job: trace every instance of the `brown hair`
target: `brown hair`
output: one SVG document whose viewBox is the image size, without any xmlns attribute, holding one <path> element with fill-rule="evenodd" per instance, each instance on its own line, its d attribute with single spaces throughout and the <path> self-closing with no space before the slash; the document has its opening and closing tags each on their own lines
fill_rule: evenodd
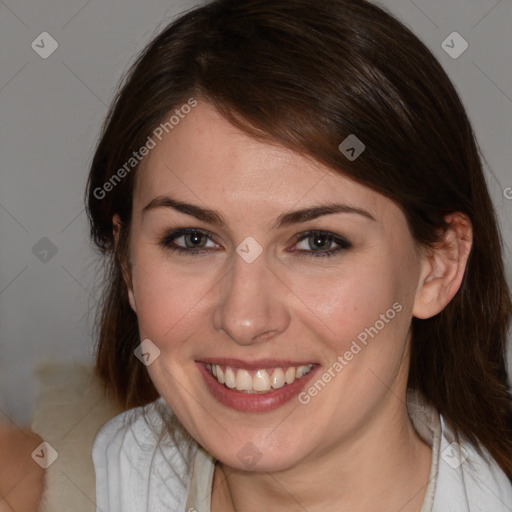
<svg viewBox="0 0 512 512">
<path fill-rule="evenodd" d="M 476 445 L 480 442 L 512 478 L 512 401 L 508 390 L 505 357 L 507 325 L 512 313 L 510 294 L 504 275 L 500 238 L 472 127 L 453 85 L 430 51 L 403 25 L 384 10 L 363 0 L 218 0 L 182 15 L 151 42 L 131 68 L 110 110 L 91 167 L 86 198 L 93 241 L 110 262 L 98 327 L 97 370 L 108 390 L 125 409 L 147 403 L 159 397 L 144 367 L 132 354 L 139 341 L 137 318 L 129 304 L 123 275 L 126 265 L 136 166 L 102 198 L 98 191 L 128 160 L 169 113 L 192 97 L 210 102 L 234 125 L 261 139 L 270 140 L 300 152 L 392 199 L 404 212 L 415 240 L 428 248 L 437 242 L 445 226 L 444 215 L 457 210 L 468 215 L 474 225 L 473 245 L 461 289 L 441 313 L 427 320 L 413 319 L 409 387 L 421 391 L 455 429 Z M 362 156 L 350 162 L 337 147 L 349 134 L 354 134 L 367 146 Z M 112 235 L 112 216 L 118 212 L 123 224 L 117 249 Z"/>
</svg>

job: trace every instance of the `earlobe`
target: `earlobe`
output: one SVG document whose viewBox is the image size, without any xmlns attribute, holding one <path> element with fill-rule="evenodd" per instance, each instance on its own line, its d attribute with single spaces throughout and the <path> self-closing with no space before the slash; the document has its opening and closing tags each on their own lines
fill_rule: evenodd
<svg viewBox="0 0 512 512">
<path fill-rule="evenodd" d="M 128 297 L 131 308 L 136 314 L 136 305 L 133 290 L 133 286 L 130 269 L 122 262 L 122 269 L 123 279 L 127 288 Z M 122 222 L 119 215 L 117 213 L 112 216 L 113 233 L 115 244 L 117 248 L 122 227 Z"/>
<path fill-rule="evenodd" d="M 129 287 L 127 287 L 128 293 L 129 302 L 132 309 L 136 314 L 137 312 L 136 305 L 134 297 L 133 288 Z"/>
<path fill-rule="evenodd" d="M 472 245 L 472 225 L 468 216 L 460 212 L 456 212 L 445 216 L 447 226 L 442 238 L 435 247 L 425 252 L 422 261 L 422 267 L 413 309 L 413 316 L 422 319 L 433 317 L 444 309 L 453 298 L 459 289 L 463 279 Z"/>
</svg>

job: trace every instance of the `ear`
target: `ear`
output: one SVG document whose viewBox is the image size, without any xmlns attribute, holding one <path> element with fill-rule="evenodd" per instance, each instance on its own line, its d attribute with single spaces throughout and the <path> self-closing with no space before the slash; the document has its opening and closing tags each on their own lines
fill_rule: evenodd
<svg viewBox="0 0 512 512">
<path fill-rule="evenodd" d="M 473 231 L 472 224 L 468 216 L 460 212 L 456 212 L 445 216 L 447 226 L 441 241 L 432 249 L 426 250 L 422 258 L 420 277 L 413 309 L 413 316 L 422 319 L 426 319 L 434 316 L 443 310 L 456 294 L 459 289 L 463 279 L 468 259 L 472 247 Z"/>
<path fill-rule="evenodd" d="M 134 312 L 136 313 L 136 307 L 133 290 L 133 286 L 132 281 L 130 268 L 128 268 L 123 262 L 122 267 L 123 278 L 127 287 L 128 296 L 130 305 Z M 118 213 L 114 214 L 112 219 L 113 229 L 113 234 L 116 246 L 117 248 L 122 227 L 122 222 Z"/>
</svg>

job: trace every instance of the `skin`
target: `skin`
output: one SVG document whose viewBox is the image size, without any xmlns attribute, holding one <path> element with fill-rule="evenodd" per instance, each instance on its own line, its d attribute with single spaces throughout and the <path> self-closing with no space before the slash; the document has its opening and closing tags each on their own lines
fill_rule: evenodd
<svg viewBox="0 0 512 512">
<path fill-rule="evenodd" d="M 255 140 L 228 123 L 208 103 L 202 102 L 146 156 L 137 176 L 130 234 L 130 265 L 126 279 L 131 304 L 138 317 L 141 340 L 148 338 L 160 349 L 160 356 L 147 368 L 154 384 L 192 436 L 218 460 L 214 476 L 212 511 L 308 510 L 369 511 L 420 511 L 431 466 L 431 448 L 417 435 L 407 414 L 406 399 L 411 317 L 428 318 L 442 310 L 459 288 L 471 242 L 471 226 L 467 218 L 457 213 L 449 216 L 444 248 L 429 252 L 416 245 L 401 211 L 391 200 L 284 147 Z M 364 330 L 376 322 L 396 302 L 403 308 L 306 406 L 294 399 L 273 411 L 262 413 L 237 412 L 217 402 L 208 390 L 193 361 L 215 357 L 292 359 L 319 364 L 325 372 Z M 176 227 L 208 230 L 215 236 L 203 239 L 207 250 L 199 255 L 174 253 L 158 242 Z M 281 214 L 326 203 L 338 203 L 366 211 L 372 218 L 358 213 L 335 213 L 276 229 L 273 225 Z M 165 196 L 219 212 L 225 218 L 226 227 L 214 225 L 168 207 L 153 208 L 143 213 L 143 209 L 154 197 Z M 313 255 L 320 250 L 299 235 L 310 230 L 319 230 L 349 240 L 351 247 L 327 257 Z M 250 235 L 264 250 L 254 262 L 248 263 L 235 252 L 238 245 Z M 249 470 L 236 455 L 248 441 L 254 444 L 262 455 L 257 464 Z M 113 217 L 115 236 L 119 233 L 120 223 L 118 215 Z M 174 239 L 174 244 L 185 247 L 184 237 Z M 336 242 L 328 242 L 327 251 L 339 247 Z"/>
<path fill-rule="evenodd" d="M 42 494 L 44 483 L 44 469 L 34 462 L 31 456 L 32 451 L 37 448 L 42 441 L 41 437 L 26 428 L 22 429 L 3 423 L 0 427 L 0 510 L 4 512 L 35 512 Z"/>
</svg>

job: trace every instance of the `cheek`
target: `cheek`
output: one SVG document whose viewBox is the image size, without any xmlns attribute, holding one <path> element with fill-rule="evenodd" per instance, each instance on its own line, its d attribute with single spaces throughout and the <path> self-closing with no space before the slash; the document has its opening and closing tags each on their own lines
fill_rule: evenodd
<svg viewBox="0 0 512 512">
<path fill-rule="evenodd" d="M 400 285 L 396 280 L 393 273 L 388 267 L 385 271 L 376 264 L 370 267 L 333 273 L 320 279 L 308 280 L 303 282 L 301 287 L 297 280 L 293 286 L 299 299 L 312 314 L 312 319 L 324 327 L 325 333 L 330 333 L 330 337 L 340 340 L 352 339 L 379 320 L 380 314 L 385 314 L 400 297 Z M 390 316 L 395 313 L 391 309 Z"/>
<path fill-rule="evenodd" d="M 137 311 L 138 324 L 141 337 L 150 339 L 162 349 L 169 348 L 160 346 L 166 339 L 166 344 L 187 335 L 186 331 L 197 326 L 197 317 L 203 302 L 207 297 L 210 286 L 204 276 L 177 272 L 164 262 L 141 256 L 138 260 L 133 272 L 133 287 Z"/>
<path fill-rule="evenodd" d="M 361 264 L 357 270 L 341 271 L 325 279 L 317 279 L 302 283 L 301 302 L 308 307 L 303 308 L 302 320 L 312 334 L 312 350 L 318 350 L 321 339 L 325 357 L 322 361 L 325 371 L 331 370 L 326 379 L 336 375 L 336 380 L 342 388 L 352 390 L 351 395 L 361 398 L 361 393 L 372 393 L 383 387 L 381 382 L 391 382 L 396 375 L 402 362 L 410 323 L 413 294 L 407 291 L 412 281 L 390 260 L 373 260 L 371 265 Z M 348 400 L 344 394 L 337 393 L 334 400 Z"/>
</svg>

